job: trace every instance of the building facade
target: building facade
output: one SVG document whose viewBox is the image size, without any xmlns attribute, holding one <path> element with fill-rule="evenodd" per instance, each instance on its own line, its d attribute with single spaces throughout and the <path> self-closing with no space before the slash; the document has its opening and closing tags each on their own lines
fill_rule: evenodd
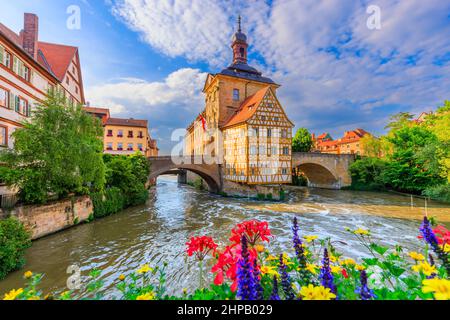
<svg viewBox="0 0 450 320">
<path fill-rule="evenodd" d="M 56 44 L 41 42 L 38 37 L 39 22 L 37 16 L 29 13 L 24 13 L 24 29 L 18 34 L 0 23 L 0 147 L 12 148 L 14 144 L 11 134 L 18 128 L 22 126 L 22 122 L 31 116 L 34 106 L 45 100 L 48 90 L 52 88 L 61 89 L 72 102 L 84 104 L 84 94 L 78 49 L 74 47 Z"/>
<path fill-rule="evenodd" d="M 233 51 L 233 61 L 231 65 L 217 74 L 208 74 L 203 90 L 205 97 L 205 108 L 188 128 L 185 143 L 185 155 L 215 155 L 224 168 L 224 178 L 229 181 L 247 184 L 282 184 L 291 182 L 291 152 L 293 123 L 289 120 L 276 96 L 276 91 L 280 86 L 247 63 L 247 55 L 248 45 L 246 35 L 242 32 L 239 18 L 238 29 L 233 38 L 231 47 Z"/>
<path fill-rule="evenodd" d="M 364 155 L 364 147 L 361 141 L 363 137 L 371 134 L 363 129 L 356 129 L 354 130 L 345 132 L 343 137 L 336 140 L 332 140 L 331 136 L 327 133 L 325 133 L 316 137 L 313 134 L 314 147 L 316 152 L 328 153 L 333 154 L 349 154 Z"/>
<path fill-rule="evenodd" d="M 147 157 L 154 156 L 158 156 L 159 151 L 156 140 L 152 139 L 149 133 L 148 124 L 147 120 L 115 118 L 110 117 L 109 109 L 105 108 L 87 107 L 82 108 L 88 113 L 94 116 L 100 120 L 104 129 L 103 137 L 104 149 L 104 153 L 115 155 L 131 155 L 139 152 Z"/>
</svg>

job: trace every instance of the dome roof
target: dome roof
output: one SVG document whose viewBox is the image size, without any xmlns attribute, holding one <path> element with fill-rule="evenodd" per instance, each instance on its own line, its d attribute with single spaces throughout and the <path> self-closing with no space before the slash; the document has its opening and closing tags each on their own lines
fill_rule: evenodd
<svg viewBox="0 0 450 320">
<path fill-rule="evenodd" d="M 233 42 L 238 41 L 246 42 L 247 40 L 247 36 L 243 33 L 240 31 L 239 31 L 235 33 L 233 37 Z"/>
</svg>

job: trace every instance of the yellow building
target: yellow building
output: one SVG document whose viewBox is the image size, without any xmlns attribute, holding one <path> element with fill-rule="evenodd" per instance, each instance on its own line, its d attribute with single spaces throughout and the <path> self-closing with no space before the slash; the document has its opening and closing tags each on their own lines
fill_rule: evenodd
<svg viewBox="0 0 450 320">
<path fill-rule="evenodd" d="M 104 128 L 104 135 L 103 139 L 104 143 L 104 152 L 109 154 L 118 155 L 131 155 L 137 152 L 140 152 L 147 157 L 154 156 L 158 156 L 159 149 L 158 149 L 156 140 L 152 139 L 149 133 L 147 120 L 112 118 L 110 116 L 109 109 L 105 108 L 87 107 L 83 107 L 84 111 L 100 119 Z"/>
<path fill-rule="evenodd" d="M 291 148 L 293 123 L 289 120 L 276 96 L 276 91 L 280 86 L 257 70 L 247 64 L 247 51 L 248 47 L 246 35 L 242 32 L 239 18 L 238 30 L 234 35 L 232 44 L 233 54 L 233 63 L 218 74 L 208 74 L 203 90 L 205 94 L 206 105 L 204 110 L 187 129 L 187 134 L 185 142 L 185 155 L 209 155 L 216 156 L 223 165 L 225 173 L 224 178 L 229 181 L 238 182 L 246 184 L 279 184 L 291 182 Z"/>
</svg>

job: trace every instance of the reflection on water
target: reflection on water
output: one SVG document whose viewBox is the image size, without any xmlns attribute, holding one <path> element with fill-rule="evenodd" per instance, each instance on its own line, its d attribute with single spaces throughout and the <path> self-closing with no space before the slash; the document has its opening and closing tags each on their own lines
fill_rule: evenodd
<svg viewBox="0 0 450 320">
<path fill-rule="evenodd" d="M 156 265 L 168 262 L 167 273 L 167 286 L 170 293 L 180 294 L 183 288 L 193 289 L 197 284 L 196 264 L 184 255 L 185 243 L 191 235 L 212 235 L 219 244 L 225 244 L 231 229 L 235 224 L 247 219 L 256 219 L 268 221 L 276 240 L 268 246 L 276 252 L 289 251 L 291 238 L 290 229 L 292 218 L 297 215 L 301 228 L 301 235 L 314 234 L 324 237 L 331 237 L 340 251 L 354 259 L 368 254 L 345 230 L 346 226 L 354 229 L 358 227 L 369 228 L 376 239 L 385 244 L 394 245 L 399 244 L 408 248 L 415 248 L 418 243 L 417 237 L 418 220 L 424 215 L 424 202 L 414 198 L 415 207 L 411 209 L 410 198 L 389 194 L 326 190 L 316 190 L 304 188 L 289 189 L 287 203 L 266 203 L 237 199 L 225 198 L 197 191 L 189 187 L 177 185 L 175 177 L 159 177 L 157 187 L 151 190 L 150 199 L 145 206 L 131 208 L 118 214 L 70 229 L 34 242 L 32 247 L 27 252 L 25 269 L 45 274 L 42 284 L 45 293 L 52 291 L 62 292 L 66 290 L 66 282 L 69 275 L 65 272 L 69 265 L 77 265 L 81 267 L 83 284 L 87 279 L 88 271 L 94 268 L 103 270 L 102 276 L 107 286 L 114 288 L 120 274 L 128 274 L 144 263 Z M 22 270 L 11 274 L 0 283 L 0 293 L 23 286 Z M 441 221 L 450 222 L 450 207 L 436 203 L 428 203 L 428 216 L 435 216 Z M 81 296 L 85 293 L 82 288 L 76 292 Z"/>
</svg>

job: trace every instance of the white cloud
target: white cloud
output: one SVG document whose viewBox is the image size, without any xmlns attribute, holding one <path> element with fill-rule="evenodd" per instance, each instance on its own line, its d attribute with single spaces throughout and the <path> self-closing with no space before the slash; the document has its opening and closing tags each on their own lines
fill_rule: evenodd
<svg viewBox="0 0 450 320">
<path fill-rule="evenodd" d="M 203 108 L 204 100 L 201 93 L 207 74 L 197 69 L 184 68 L 171 73 L 162 82 L 148 82 L 144 80 L 132 78 L 119 79 L 118 81 L 88 88 L 86 94 L 87 99 L 92 106 L 109 108 L 113 117 L 128 117 L 148 119 L 152 134 L 157 134 L 164 147 L 168 150 L 170 134 L 172 130 L 179 127 L 184 128 Z"/>
<path fill-rule="evenodd" d="M 240 1 L 236 0 L 212 1 L 186 0 L 180 1 L 152 0 L 116 0 L 112 6 L 113 12 L 131 28 L 141 34 L 143 40 L 154 48 L 171 57 L 184 57 L 191 61 L 203 61 L 210 65 L 213 72 L 227 65 L 231 59 L 230 39 L 235 26 L 236 13 L 243 14 L 243 29 L 248 35 L 252 51 L 264 59 L 263 63 L 251 61 L 280 84 L 279 96 L 289 115 L 296 124 L 316 130 L 329 130 L 338 134 L 345 129 L 358 126 L 379 132 L 389 114 L 402 110 L 416 112 L 433 108 L 449 97 L 450 79 L 450 64 L 436 65 L 437 57 L 450 54 L 450 2 L 440 0 L 379 0 L 375 1 L 309 0 L 275 0 L 270 4 L 266 1 Z M 199 93 L 195 103 L 202 103 L 199 90 L 203 84 L 189 82 L 183 83 L 183 77 L 169 78 L 163 83 L 141 84 L 133 82 L 132 96 L 144 96 L 147 89 L 155 95 L 144 100 L 148 105 L 165 104 L 182 96 L 178 90 L 168 89 L 171 83 L 186 87 L 189 92 Z M 365 8 L 372 3 L 381 7 L 381 30 L 369 30 L 366 26 L 368 15 Z M 180 125 L 185 126 L 191 119 L 187 115 Z"/>
</svg>

